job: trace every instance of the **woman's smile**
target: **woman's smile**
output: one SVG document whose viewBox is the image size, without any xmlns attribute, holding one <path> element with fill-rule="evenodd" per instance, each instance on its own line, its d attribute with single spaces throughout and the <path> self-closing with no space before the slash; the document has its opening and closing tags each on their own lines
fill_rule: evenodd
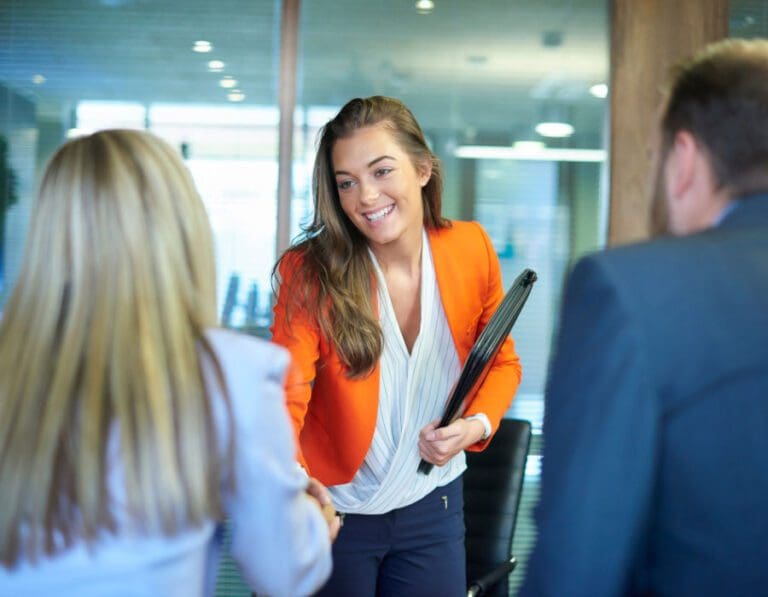
<svg viewBox="0 0 768 597">
<path fill-rule="evenodd" d="M 392 213 L 395 208 L 395 203 L 389 205 L 375 211 L 364 212 L 362 215 L 366 218 L 369 222 L 374 223 L 378 222 L 387 216 Z"/>
</svg>

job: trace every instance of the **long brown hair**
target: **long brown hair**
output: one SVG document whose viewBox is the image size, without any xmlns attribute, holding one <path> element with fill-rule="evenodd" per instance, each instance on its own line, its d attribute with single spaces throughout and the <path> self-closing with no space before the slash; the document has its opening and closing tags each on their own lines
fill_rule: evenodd
<svg viewBox="0 0 768 597">
<path fill-rule="evenodd" d="M 147 529 L 173 533 L 181 524 L 196 523 L 220 514 L 219 482 L 222 465 L 199 359 L 200 352 L 217 364 L 203 331 L 216 323 L 215 282 L 212 235 L 204 207 L 178 154 L 166 143 L 146 132 L 111 130 L 69 141 L 55 154 L 45 171 L 33 214 L 22 271 L 0 325 L 0 561 L 5 565 L 55 552 L 77 538 L 94 541 L 102 529 L 114 529 L 115 523 L 108 496 L 110 438 L 119 437 L 119 463 L 123 467 L 128 513 Z"/>
<path fill-rule="evenodd" d="M 382 124 L 390 131 L 395 141 L 410 157 L 414 166 L 431 164 L 431 177 L 422 190 L 425 228 L 435 229 L 450 225 L 441 215 L 442 173 L 439 160 L 429 147 L 418 123 L 409 109 L 398 99 L 380 96 L 352 99 L 321 130 L 313 174 L 314 220 L 306 227 L 301 241 L 282 256 L 275 267 L 275 280 L 286 306 L 290 326 L 290 314 L 296 310 L 311 309 L 316 315 L 318 326 L 324 336 L 332 341 L 350 377 L 362 376 L 371 370 L 380 357 L 382 349 L 381 331 L 372 301 L 373 285 L 373 267 L 367 251 L 367 241 L 341 209 L 332 163 L 332 151 L 337 140 L 348 137 L 360 128 Z M 280 265 L 287 258 L 295 258 L 297 269 L 291 279 L 279 280 Z"/>
</svg>

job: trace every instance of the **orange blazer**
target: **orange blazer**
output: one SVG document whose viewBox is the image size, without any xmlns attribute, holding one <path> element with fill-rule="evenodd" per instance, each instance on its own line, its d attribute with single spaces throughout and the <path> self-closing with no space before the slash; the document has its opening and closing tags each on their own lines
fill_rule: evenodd
<svg viewBox="0 0 768 597">
<path fill-rule="evenodd" d="M 287 406 L 297 435 L 299 447 L 298 458 L 309 474 L 327 485 L 343 484 L 351 480 L 362 463 L 372 440 L 377 416 L 380 369 L 378 364 L 366 378 L 353 380 L 349 379 L 333 345 L 321 334 L 313 316 L 316 305 L 301 313 L 293 313 L 289 325 L 286 319 L 285 302 L 278 293 L 272 329 L 273 341 L 287 348 L 293 357 L 286 381 Z M 488 322 L 504 295 L 498 258 L 487 234 L 478 223 L 453 221 L 450 228 L 427 230 L 440 296 L 460 361 L 464 363 L 476 338 Z M 486 378 L 467 408 L 466 416 L 481 412 L 489 417 L 494 434 L 521 380 L 521 368 L 512 340 L 508 337 Z M 289 279 L 292 274 L 291 260 L 287 259 L 280 264 L 281 280 Z M 483 450 L 489 438 L 468 449 Z"/>
</svg>

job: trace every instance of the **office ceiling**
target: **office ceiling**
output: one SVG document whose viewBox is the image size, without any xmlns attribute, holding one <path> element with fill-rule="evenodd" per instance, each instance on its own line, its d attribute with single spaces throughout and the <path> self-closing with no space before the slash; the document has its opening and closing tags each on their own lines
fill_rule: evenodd
<svg viewBox="0 0 768 597">
<path fill-rule="evenodd" d="M 577 127 L 576 143 L 585 146 L 598 146 L 605 117 L 605 102 L 589 94 L 590 85 L 608 81 L 607 1 L 603 0 L 482 0 L 436 0 L 431 14 L 417 14 L 413 0 L 362 1 L 358 0 L 306 0 L 301 4 L 297 93 L 298 106 L 324 105 L 339 106 L 352 96 L 379 93 L 398 96 L 406 101 L 426 128 L 452 129 L 465 141 L 494 142 L 530 136 L 532 124 L 541 118 L 544 107 L 561 110 Z M 219 81 L 225 73 L 235 78 L 245 97 L 241 105 L 275 105 L 278 90 L 280 3 L 275 0 L 2 0 L 0 10 L 0 82 L 32 101 L 44 118 L 66 118 L 78 100 L 124 100 L 140 102 L 229 103 Z M 748 34 L 765 27 L 766 1 L 740 0 L 732 2 L 732 29 Z M 201 39 L 212 41 L 214 50 L 204 55 L 190 50 L 194 42 Z M 227 63 L 222 73 L 210 72 L 205 65 L 213 58 Z"/>
</svg>

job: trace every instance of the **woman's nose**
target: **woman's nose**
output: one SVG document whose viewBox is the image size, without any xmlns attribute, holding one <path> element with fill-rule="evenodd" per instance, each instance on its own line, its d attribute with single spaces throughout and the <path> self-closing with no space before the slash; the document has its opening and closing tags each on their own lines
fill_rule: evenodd
<svg viewBox="0 0 768 597">
<path fill-rule="evenodd" d="M 373 203 L 379 198 L 380 192 L 378 186 L 372 183 L 361 183 L 361 200 L 366 203 Z"/>
</svg>

